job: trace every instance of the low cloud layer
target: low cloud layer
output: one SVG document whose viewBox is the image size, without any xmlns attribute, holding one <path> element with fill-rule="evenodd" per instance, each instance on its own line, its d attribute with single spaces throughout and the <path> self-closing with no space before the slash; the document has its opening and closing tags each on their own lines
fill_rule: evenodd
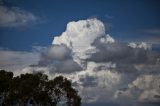
<svg viewBox="0 0 160 106">
<path fill-rule="evenodd" d="M 0 69 L 5 69 L 9 71 L 15 71 L 20 70 L 30 65 L 35 64 L 39 61 L 39 53 L 37 52 L 29 52 L 15 51 L 0 49 Z"/>
<path fill-rule="evenodd" d="M 152 50 L 152 45 L 144 42 L 140 43 L 136 43 L 132 42 L 128 43 L 118 41 L 111 37 L 107 32 L 104 25 L 100 20 L 96 19 L 88 19 L 84 20 L 69 22 L 65 31 L 59 36 L 55 37 L 51 46 L 43 51 L 40 56 L 39 61 L 35 64 L 30 66 L 23 69 L 22 72 L 43 72 L 51 78 L 55 77 L 57 75 L 63 75 L 67 77 L 72 80 L 74 86 L 78 89 L 80 94 L 82 98 L 83 103 L 95 103 L 102 104 L 107 103 L 122 105 L 124 106 L 130 104 L 134 106 L 141 106 L 146 104 L 146 103 L 150 106 L 155 103 L 160 103 L 160 93 L 159 89 L 160 87 L 159 83 L 160 71 L 160 53 Z"/>
</svg>

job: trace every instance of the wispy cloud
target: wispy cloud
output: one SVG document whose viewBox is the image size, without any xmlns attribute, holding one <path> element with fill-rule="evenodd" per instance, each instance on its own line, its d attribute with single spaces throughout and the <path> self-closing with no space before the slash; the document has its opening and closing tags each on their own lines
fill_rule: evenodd
<svg viewBox="0 0 160 106">
<path fill-rule="evenodd" d="M 108 19 L 113 19 L 113 16 L 108 14 L 105 14 L 104 17 Z"/>
<path fill-rule="evenodd" d="M 150 34 L 159 35 L 160 37 L 160 28 L 156 28 L 152 29 L 148 29 L 143 32 L 145 32 Z"/>
<path fill-rule="evenodd" d="M 29 24 L 31 24 L 35 23 L 38 19 L 38 17 L 37 17 L 33 14 L 32 13 L 22 9 L 18 7 L 9 7 L 5 6 L 1 0 L 2 3 L 0 3 L 0 27 L 12 27 L 25 26 Z"/>
<path fill-rule="evenodd" d="M 159 46 L 160 42 L 160 28 L 149 28 L 151 29 L 146 29 L 142 30 L 141 36 L 143 37 L 143 40 L 147 42 L 152 44 L 156 44 L 157 45 L 158 44 Z"/>
</svg>

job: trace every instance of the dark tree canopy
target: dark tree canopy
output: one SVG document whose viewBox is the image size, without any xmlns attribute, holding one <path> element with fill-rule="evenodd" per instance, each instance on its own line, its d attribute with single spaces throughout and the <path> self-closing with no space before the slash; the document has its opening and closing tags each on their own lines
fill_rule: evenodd
<svg viewBox="0 0 160 106">
<path fill-rule="evenodd" d="M 53 79 L 54 80 L 49 80 L 47 75 L 41 73 L 31 74 L 22 74 L 19 76 L 13 77 L 13 73 L 11 72 L 7 72 L 3 70 L 0 70 L 0 105 L 9 106 L 16 105 L 23 106 L 27 106 L 27 104 L 31 104 L 34 106 L 54 106 L 58 105 L 69 106 L 80 106 L 81 104 L 81 99 L 79 95 L 78 94 L 77 90 L 76 90 L 71 86 L 71 82 L 62 76 L 59 76 Z"/>
</svg>

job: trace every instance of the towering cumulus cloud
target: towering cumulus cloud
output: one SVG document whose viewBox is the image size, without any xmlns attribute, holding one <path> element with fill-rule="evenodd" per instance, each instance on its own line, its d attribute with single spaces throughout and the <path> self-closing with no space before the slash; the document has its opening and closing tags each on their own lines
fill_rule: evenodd
<svg viewBox="0 0 160 106">
<path fill-rule="evenodd" d="M 41 55 L 40 61 L 37 64 L 23 69 L 23 72 L 32 72 L 41 71 L 47 74 L 52 78 L 57 75 L 61 74 L 71 79 L 75 87 L 79 90 L 82 97 L 83 103 L 110 103 L 123 104 L 123 106 L 136 103 L 136 105 L 142 105 L 147 103 L 151 105 L 154 104 L 160 104 L 160 85 L 159 81 L 160 75 L 160 54 L 152 50 L 151 46 L 144 42 L 140 43 L 133 43 L 135 42 L 127 43 L 118 41 L 113 38 L 109 35 L 105 29 L 104 24 L 100 20 L 96 19 L 88 19 L 84 20 L 69 22 L 67 25 L 66 31 L 61 34 L 61 35 L 54 38 L 52 45 L 49 49 L 44 50 Z"/>
<path fill-rule="evenodd" d="M 90 54 L 96 53 L 97 49 L 96 48 L 93 44 L 95 41 L 96 40 L 100 38 L 101 42 L 106 43 L 113 43 L 114 41 L 114 39 L 110 37 L 111 36 L 105 34 L 105 29 L 104 24 L 100 21 L 96 19 L 89 19 L 87 20 L 81 20 L 77 22 L 69 22 L 67 25 L 66 31 L 62 33 L 63 34 L 59 37 L 55 37 L 52 44 L 55 45 L 55 44 L 58 45 L 64 44 L 65 45 L 72 50 L 74 60 L 80 64 L 81 64 L 82 60 L 84 60 L 84 61 L 90 57 L 92 55 Z"/>
</svg>

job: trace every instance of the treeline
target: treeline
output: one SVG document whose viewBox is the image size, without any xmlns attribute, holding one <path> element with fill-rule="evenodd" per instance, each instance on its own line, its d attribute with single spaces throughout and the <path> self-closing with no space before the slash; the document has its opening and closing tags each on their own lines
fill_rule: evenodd
<svg viewBox="0 0 160 106">
<path fill-rule="evenodd" d="M 81 104 L 81 99 L 79 95 L 78 94 L 77 90 L 76 90 L 71 86 L 71 82 L 62 76 L 59 76 L 53 79 L 54 80 L 49 80 L 47 75 L 41 73 L 31 74 L 25 73 L 27 74 L 21 74 L 20 76 L 12 77 L 14 76 L 12 72 L 8 72 L 4 70 L 0 70 L 0 106 L 11 106 L 15 105 L 20 106 L 26 106 L 30 105 L 35 106 L 54 106 L 58 105 L 72 106 L 80 106 Z"/>
</svg>

